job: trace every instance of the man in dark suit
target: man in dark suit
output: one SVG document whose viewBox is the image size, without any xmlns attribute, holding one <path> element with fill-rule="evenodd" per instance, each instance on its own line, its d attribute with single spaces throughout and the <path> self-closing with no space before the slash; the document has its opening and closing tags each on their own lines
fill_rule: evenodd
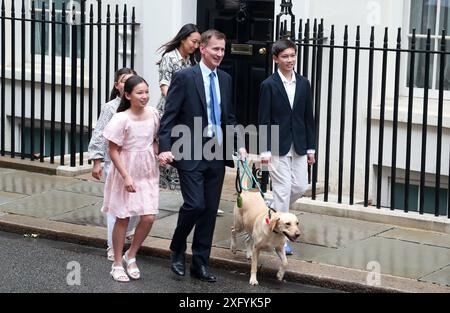
<svg viewBox="0 0 450 313">
<path fill-rule="evenodd" d="M 225 166 L 235 167 L 231 155 L 226 155 L 228 134 L 226 132 L 227 125 L 236 125 L 236 121 L 232 108 L 232 81 L 230 75 L 218 69 L 225 53 L 225 35 L 215 30 L 209 30 L 202 34 L 200 46 L 201 62 L 196 66 L 177 72 L 174 76 L 167 94 L 165 112 L 161 120 L 159 135 L 160 154 L 159 159 L 161 164 L 172 163 L 178 169 L 181 190 L 184 202 L 180 209 L 177 225 L 171 243 L 171 268 L 174 273 L 181 276 L 185 276 L 185 261 L 186 239 L 195 226 L 192 248 L 192 261 L 190 271 L 193 277 L 210 282 L 216 282 L 216 277 L 209 272 L 208 265 L 216 219 L 225 172 Z M 246 148 L 239 148 L 241 158 L 246 156 Z"/>
<path fill-rule="evenodd" d="M 278 70 L 261 84 L 259 110 L 259 124 L 268 128 L 267 151 L 262 153 L 261 158 L 264 163 L 268 163 L 273 189 L 274 209 L 280 212 L 288 212 L 291 205 L 305 193 L 308 184 L 307 173 L 307 166 L 315 163 L 315 126 L 312 109 L 310 84 L 306 79 L 294 72 L 297 58 L 297 46 L 288 39 L 282 39 L 274 43 L 272 50 L 273 60 L 278 64 Z M 278 126 L 279 133 L 278 142 L 272 142 L 271 126 Z M 285 248 L 286 254 L 292 254 L 292 249 L 287 242 Z"/>
</svg>

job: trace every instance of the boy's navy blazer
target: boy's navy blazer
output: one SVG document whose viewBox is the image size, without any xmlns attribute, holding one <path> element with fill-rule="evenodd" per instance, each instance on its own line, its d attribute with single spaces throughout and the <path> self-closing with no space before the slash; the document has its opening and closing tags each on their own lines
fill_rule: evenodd
<svg viewBox="0 0 450 313">
<path fill-rule="evenodd" d="M 308 80 L 296 73 L 296 89 L 293 108 L 292 109 L 282 80 L 278 71 L 262 82 L 260 90 L 259 115 L 259 124 L 269 126 L 267 138 L 267 151 L 271 151 L 273 155 L 285 156 L 290 150 L 293 142 L 295 151 L 299 155 L 306 155 L 307 151 L 315 149 L 315 125 L 313 113 L 310 84 Z M 275 144 L 271 139 L 270 125 L 279 125 L 279 151 L 277 151 Z"/>
<path fill-rule="evenodd" d="M 193 170 L 199 163 L 202 159 L 194 147 L 203 147 L 207 140 L 200 135 L 194 133 L 194 118 L 200 120 L 202 125 L 202 131 L 208 126 L 207 109 L 205 90 L 202 73 L 199 64 L 175 73 L 171 82 L 166 99 L 165 111 L 161 121 L 159 132 L 159 140 L 160 152 L 171 151 L 173 143 L 183 136 L 172 137 L 171 133 L 174 126 L 181 125 L 190 129 L 191 133 L 191 146 L 186 148 L 191 149 L 191 160 L 177 160 L 173 165 L 178 168 L 185 170 Z M 225 125 L 236 125 L 235 115 L 232 111 L 232 80 L 230 75 L 217 68 L 218 81 L 220 86 L 222 127 L 224 136 L 224 143 L 223 147 L 225 163 L 226 166 L 235 167 L 232 158 L 232 154 L 226 156 L 225 153 L 227 144 L 233 145 L 234 142 L 227 143 L 225 134 Z M 197 156 L 193 155 L 197 152 Z"/>
</svg>

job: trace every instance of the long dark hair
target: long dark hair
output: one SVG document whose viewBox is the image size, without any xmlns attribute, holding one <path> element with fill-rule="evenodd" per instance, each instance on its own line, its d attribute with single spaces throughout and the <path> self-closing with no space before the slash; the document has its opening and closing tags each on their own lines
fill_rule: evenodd
<svg viewBox="0 0 450 313">
<path fill-rule="evenodd" d="M 126 93 L 131 94 L 134 88 L 139 84 L 143 82 L 148 86 L 148 83 L 141 77 L 137 75 L 136 75 L 127 79 L 127 80 L 124 87 L 124 94 Z M 117 113 L 125 111 L 131 107 L 131 102 L 123 95 L 121 99 L 121 102 L 117 110 Z"/>
<path fill-rule="evenodd" d="M 194 24 L 188 23 L 190 24 L 186 24 L 182 27 L 174 38 L 165 44 L 160 47 L 157 51 L 159 52 L 163 51 L 162 56 L 163 56 L 167 53 L 179 47 L 180 47 L 182 40 L 184 40 L 188 37 L 193 33 L 196 32 L 200 33 L 198 26 Z M 192 64 L 196 63 L 194 54 L 190 54 L 189 57 Z M 161 59 L 157 64 L 158 66 L 161 62 Z"/>
<path fill-rule="evenodd" d="M 134 69 L 126 68 L 122 68 L 115 72 L 114 79 L 114 83 L 117 83 L 122 75 L 128 75 L 130 74 L 137 75 L 136 71 L 132 70 Z M 119 96 L 120 96 L 120 93 L 114 85 L 113 87 L 110 94 L 110 101 L 114 100 L 115 99 Z"/>
</svg>

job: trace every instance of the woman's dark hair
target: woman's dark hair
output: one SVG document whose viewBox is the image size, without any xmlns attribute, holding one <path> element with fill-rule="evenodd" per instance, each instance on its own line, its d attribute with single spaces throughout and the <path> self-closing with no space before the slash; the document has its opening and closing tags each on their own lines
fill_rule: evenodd
<svg viewBox="0 0 450 313">
<path fill-rule="evenodd" d="M 165 44 L 160 47 L 157 51 L 159 52 L 163 51 L 162 56 L 163 56 L 167 53 L 179 47 L 180 47 L 182 40 L 184 40 L 188 37 L 193 33 L 196 32 L 200 33 L 198 26 L 194 24 L 185 24 L 179 31 L 175 37 L 171 40 Z M 190 54 L 189 57 L 192 64 L 196 63 L 194 54 Z M 162 62 L 160 61 L 156 64 L 158 65 Z"/>
<path fill-rule="evenodd" d="M 136 71 L 135 71 L 132 69 L 126 68 L 122 68 L 115 72 L 114 79 L 114 83 L 117 83 L 122 75 L 128 75 L 130 74 L 137 75 Z M 119 96 L 120 96 L 120 94 L 116 87 L 114 85 L 113 87 L 110 94 L 110 101 L 113 100 Z"/>
<path fill-rule="evenodd" d="M 138 85 L 143 82 L 148 86 L 148 83 L 141 77 L 137 75 L 136 75 L 127 79 L 127 80 L 124 87 L 124 94 L 126 93 L 131 94 L 134 88 Z M 121 99 L 121 102 L 117 110 L 117 113 L 125 111 L 131 107 L 131 102 L 123 95 Z"/>
</svg>

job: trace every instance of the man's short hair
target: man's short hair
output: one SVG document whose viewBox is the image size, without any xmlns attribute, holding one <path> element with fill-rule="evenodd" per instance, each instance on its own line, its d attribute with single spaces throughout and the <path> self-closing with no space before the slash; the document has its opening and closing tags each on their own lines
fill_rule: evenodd
<svg viewBox="0 0 450 313">
<path fill-rule="evenodd" d="M 273 44 L 272 49 L 272 55 L 278 57 L 279 54 L 283 51 L 289 48 L 293 48 L 297 53 L 297 47 L 295 43 L 288 39 L 280 39 Z"/>
<path fill-rule="evenodd" d="M 220 40 L 222 40 L 222 39 L 226 41 L 226 35 L 223 33 L 214 29 L 210 29 L 202 33 L 201 38 L 201 42 L 199 43 L 207 47 L 209 40 L 213 37 L 214 37 Z"/>
</svg>

